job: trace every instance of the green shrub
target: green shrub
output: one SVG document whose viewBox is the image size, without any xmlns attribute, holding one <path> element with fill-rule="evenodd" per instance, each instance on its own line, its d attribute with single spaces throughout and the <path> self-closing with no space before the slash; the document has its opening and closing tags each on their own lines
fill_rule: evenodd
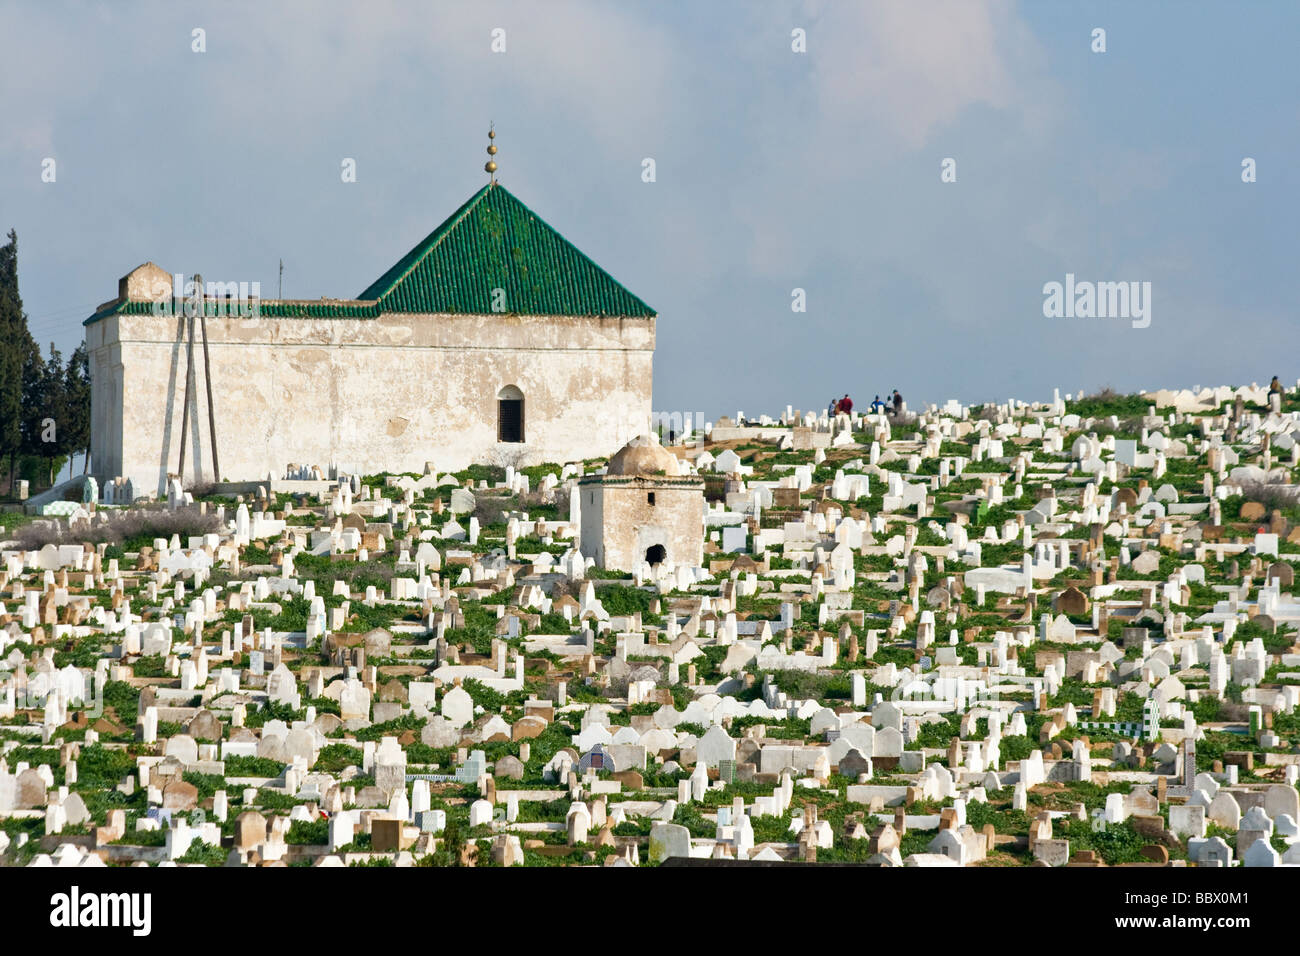
<svg viewBox="0 0 1300 956">
<path fill-rule="evenodd" d="M 636 613 L 649 614 L 652 605 L 658 596 L 656 592 L 630 586 L 616 584 L 603 586 L 597 589 L 596 595 L 607 612 L 612 616 L 622 616 Z"/>
<path fill-rule="evenodd" d="M 329 842 L 329 819 L 322 818 L 314 821 L 296 820 L 292 822 L 285 838 L 286 843 L 297 845 L 323 845 Z"/>
<path fill-rule="evenodd" d="M 506 696 L 489 687 L 476 679 L 468 678 L 462 682 L 462 688 L 469 695 L 476 706 L 482 706 L 487 712 L 498 712 L 507 704 Z"/>
<path fill-rule="evenodd" d="M 225 785 L 224 777 L 217 774 L 207 774 L 190 771 L 183 773 L 182 779 L 196 787 L 198 794 L 197 798 L 200 802 L 214 796 L 217 790 L 224 789 Z"/>
<path fill-rule="evenodd" d="M 363 754 L 361 749 L 345 744 L 333 743 L 321 748 L 311 769 L 321 772 L 338 773 L 348 766 L 355 766 L 359 768 L 363 765 Z"/>
<path fill-rule="evenodd" d="M 136 760 L 124 749 L 108 748 L 99 744 L 82 748 L 77 760 L 77 782 L 76 789 L 111 790 L 125 777 L 135 772 Z"/>
</svg>

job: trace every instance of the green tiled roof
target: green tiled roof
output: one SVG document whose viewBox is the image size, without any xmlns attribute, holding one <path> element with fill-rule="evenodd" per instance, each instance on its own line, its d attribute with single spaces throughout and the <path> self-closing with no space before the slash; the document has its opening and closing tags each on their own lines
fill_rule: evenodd
<svg viewBox="0 0 1300 956">
<path fill-rule="evenodd" d="M 383 312 L 489 314 L 495 311 L 526 315 L 553 315 L 651 317 L 657 313 L 643 301 L 632 294 L 498 183 L 483 187 L 355 300 L 288 301 L 261 300 L 259 314 L 268 318 L 374 318 Z M 152 313 L 153 302 L 117 300 L 104 306 L 82 323 L 86 326 L 110 315 L 144 315 Z M 494 309 L 493 289 L 504 289 L 503 309 Z M 208 316 L 218 315 L 216 301 L 206 303 Z"/>
<path fill-rule="evenodd" d="M 504 312 L 517 314 L 550 315 L 654 316 L 656 311 L 632 294 L 498 183 L 486 185 L 358 297 L 365 300 L 377 300 L 383 312 L 492 314 L 494 289 L 504 289 Z"/>
</svg>

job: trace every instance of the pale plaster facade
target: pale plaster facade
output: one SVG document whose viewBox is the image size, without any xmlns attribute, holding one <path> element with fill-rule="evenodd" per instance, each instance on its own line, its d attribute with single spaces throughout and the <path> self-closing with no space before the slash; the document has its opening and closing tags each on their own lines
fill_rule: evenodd
<svg viewBox="0 0 1300 956">
<path fill-rule="evenodd" d="M 421 471 L 429 461 L 442 473 L 477 463 L 561 462 L 607 456 L 650 426 L 654 317 L 409 314 L 382 314 L 373 318 L 207 318 L 220 476 L 213 474 L 201 341 L 196 338 L 185 482 L 279 478 L 290 463 L 361 473 Z M 86 327 L 92 378 L 92 472 L 102 483 L 118 476 L 130 477 L 137 495 L 161 493 L 168 475 L 178 471 L 186 373 L 185 319 L 179 316 L 112 314 Z M 498 442 L 498 394 L 511 385 L 524 395 L 524 443 Z M 143 300 L 148 293 L 128 287 L 128 276 L 120 291 Z"/>
</svg>

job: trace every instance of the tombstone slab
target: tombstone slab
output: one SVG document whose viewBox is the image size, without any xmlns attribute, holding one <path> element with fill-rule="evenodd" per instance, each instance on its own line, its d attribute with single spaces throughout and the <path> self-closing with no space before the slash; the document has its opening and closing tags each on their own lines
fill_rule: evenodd
<svg viewBox="0 0 1300 956">
<path fill-rule="evenodd" d="M 674 824 L 659 822 L 652 826 L 649 841 L 649 859 L 652 864 L 658 864 L 671 857 L 690 857 L 690 832 L 686 827 Z"/>
<path fill-rule="evenodd" d="M 196 808 L 198 800 L 198 789 L 193 785 L 183 781 L 175 781 L 164 787 L 162 805 L 164 810 L 179 811 L 189 811 Z"/>
</svg>

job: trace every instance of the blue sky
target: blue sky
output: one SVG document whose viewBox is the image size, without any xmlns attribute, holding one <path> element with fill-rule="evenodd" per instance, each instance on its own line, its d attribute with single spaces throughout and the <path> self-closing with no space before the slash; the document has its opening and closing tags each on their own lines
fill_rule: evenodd
<svg viewBox="0 0 1300 956">
<path fill-rule="evenodd" d="M 1300 378 L 1294 282 L 1300 188 L 1300 5 L 1289 2 L 814 2 L 570 3 L 12 3 L 0 8 L 0 84 L 7 118 L 0 142 L 0 227 L 19 230 L 22 293 L 36 337 L 68 351 L 81 339 L 81 322 L 139 262 L 222 280 L 259 281 L 270 298 L 283 257 L 286 297 L 355 296 L 482 184 L 486 124 L 496 123 L 500 181 L 659 313 L 654 407 L 668 411 L 778 413 L 786 404 L 815 409 L 847 390 L 861 403 L 894 386 L 912 403 L 1051 398 L 1052 391 L 1180 387 Z M 1042 286 L 1069 273 L 1081 280 L 1152 282 L 1152 325 L 1138 330 L 1122 319 L 1045 319 Z M 357 160 L 357 183 L 340 182 L 342 158 Z M 1258 182 L 1241 182 L 1242 158 L 1257 160 Z M 791 312 L 791 289 L 806 290 L 807 313 Z M 506 53 L 491 53 L 491 30 L 506 29 Z M 642 158 L 655 158 L 657 182 L 641 182 Z M 807 53 L 791 52 L 793 28 L 807 31 Z M 940 182 L 940 163 L 955 158 L 957 182 Z M 1090 51 L 1095 27 L 1106 29 L 1107 53 Z M 57 182 L 40 181 L 44 158 L 57 161 Z M 191 52 L 192 29 L 205 29 L 207 52 Z"/>
</svg>

